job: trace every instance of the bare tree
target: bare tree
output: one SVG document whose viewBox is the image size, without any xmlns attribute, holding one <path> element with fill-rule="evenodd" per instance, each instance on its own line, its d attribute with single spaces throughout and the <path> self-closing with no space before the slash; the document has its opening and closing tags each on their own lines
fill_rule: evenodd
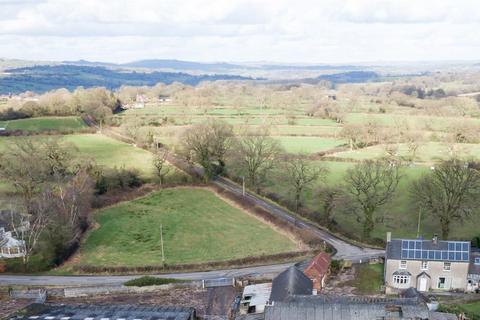
<svg viewBox="0 0 480 320">
<path fill-rule="evenodd" d="M 242 174 L 246 175 L 248 184 L 258 190 L 263 179 L 266 175 L 273 167 L 275 160 L 277 160 L 282 149 L 279 142 L 270 136 L 268 129 L 262 129 L 255 132 L 247 132 L 240 138 L 236 142 L 232 151 L 231 159 L 234 164 Z"/>
<path fill-rule="evenodd" d="M 335 211 L 338 206 L 342 203 L 347 202 L 344 198 L 344 193 L 341 188 L 333 186 L 326 186 L 319 189 L 318 196 L 321 204 L 321 208 L 323 212 L 323 220 L 325 221 L 327 228 L 331 228 L 333 223 Z"/>
<path fill-rule="evenodd" d="M 328 171 L 326 167 L 322 166 L 314 166 L 307 160 L 305 155 L 296 156 L 291 156 L 286 158 L 283 165 L 285 169 L 285 176 L 290 183 L 293 192 L 295 203 L 295 211 L 298 211 L 298 208 L 302 205 L 301 200 L 303 191 L 320 178 L 324 178 Z"/>
<path fill-rule="evenodd" d="M 451 223 L 461 221 L 467 216 L 478 210 L 478 198 L 480 195 L 480 172 L 468 164 L 458 160 L 450 160 L 442 163 L 431 172 L 421 177 L 418 181 L 414 182 L 411 195 L 416 205 L 429 213 L 440 222 L 443 238 L 448 239 L 451 228 Z"/>
<path fill-rule="evenodd" d="M 204 176 L 206 180 L 210 179 L 218 173 L 223 171 L 225 167 L 225 155 L 231 145 L 233 138 L 233 127 L 224 121 L 210 119 L 203 123 L 191 127 L 186 130 L 181 137 L 180 152 L 190 161 L 200 164 L 204 170 Z"/>
<path fill-rule="evenodd" d="M 165 181 L 166 176 L 170 173 L 171 169 L 171 168 L 168 164 L 167 157 L 168 159 L 169 153 L 168 149 L 164 148 L 160 149 L 155 150 L 152 161 L 153 163 L 154 172 L 161 186 Z"/>
<path fill-rule="evenodd" d="M 390 201 L 396 189 L 401 178 L 399 164 L 378 160 L 368 160 L 357 164 L 353 168 L 348 170 L 345 179 L 347 186 L 347 190 L 360 207 L 363 214 L 363 239 L 368 239 L 375 226 L 374 216 L 377 209 Z"/>
</svg>

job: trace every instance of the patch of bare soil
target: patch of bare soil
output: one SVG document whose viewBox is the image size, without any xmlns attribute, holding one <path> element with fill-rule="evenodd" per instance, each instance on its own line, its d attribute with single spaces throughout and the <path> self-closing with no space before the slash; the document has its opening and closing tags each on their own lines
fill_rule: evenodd
<svg viewBox="0 0 480 320">
<path fill-rule="evenodd" d="M 28 300 L 21 300 L 11 299 L 8 297 L 3 297 L 5 298 L 0 297 L 0 319 L 2 319 L 6 318 L 23 309 L 32 303 L 32 301 Z"/>
<path fill-rule="evenodd" d="M 355 275 L 355 268 L 348 268 L 343 270 L 337 274 L 329 277 L 327 281 L 326 286 L 322 291 L 322 293 L 334 295 L 354 295 L 355 288 L 347 284 L 354 279 Z"/>
</svg>

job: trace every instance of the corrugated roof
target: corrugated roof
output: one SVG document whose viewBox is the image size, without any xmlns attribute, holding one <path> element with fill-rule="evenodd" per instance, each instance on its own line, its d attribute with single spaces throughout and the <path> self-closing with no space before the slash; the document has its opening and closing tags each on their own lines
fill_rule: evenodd
<svg viewBox="0 0 480 320">
<path fill-rule="evenodd" d="M 194 308 L 167 306 L 122 305 L 56 305 L 54 306 L 48 306 L 32 315 L 29 319 L 64 320 L 126 320 L 148 320 L 152 319 L 173 320 L 188 320 L 193 319 L 195 312 Z"/>
<path fill-rule="evenodd" d="M 395 299 L 379 298 L 330 296 L 320 295 L 318 296 L 292 296 L 285 301 L 276 303 L 272 306 L 267 306 L 265 313 L 265 320 L 322 320 L 326 319 L 345 320 L 370 320 L 379 317 L 392 317 L 400 319 L 428 319 L 429 315 L 427 305 L 420 303 L 415 299 Z"/>
<path fill-rule="evenodd" d="M 272 291 L 270 297 L 271 302 L 283 301 L 291 295 L 311 295 L 313 288 L 313 284 L 311 280 L 302 272 L 293 266 L 283 272 L 273 279 L 272 284 Z"/>
</svg>

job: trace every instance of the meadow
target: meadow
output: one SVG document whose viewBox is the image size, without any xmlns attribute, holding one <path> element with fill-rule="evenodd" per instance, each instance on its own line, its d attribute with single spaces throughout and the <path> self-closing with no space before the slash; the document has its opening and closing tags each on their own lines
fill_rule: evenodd
<svg viewBox="0 0 480 320">
<path fill-rule="evenodd" d="M 53 130 L 61 132 L 68 131 L 78 131 L 87 128 L 87 126 L 83 120 L 79 117 L 75 117 L 47 117 L 31 118 L 7 121 L 0 121 L 0 127 L 4 128 L 11 131 L 16 130 L 32 131 L 39 132 L 44 131 Z"/>
<path fill-rule="evenodd" d="M 181 134 L 186 128 L 209 119 L 223 120 L 231 124 L 235 132 L 241 136 L 243 132 L 268 127 L 272 137 L 278 140 L 287 153 L 318 157 L 320 153 L 327 152 L 328 161 L 311 161 L 314 166 L 325 166 L 330 170 L 324 181 L 319 180 L 304 192 L 303 197 L 304 207 L 310 211 L 322 212 L 319 193 L 322 186 L 344 186 L 344 174 L 359 161 L 384 158 L 394 149 L 396 158 L 404 162 L 403 178 L 392 200 L 386 205 L 380 208 L 376 215 L 376 225 L 372 238 L 383 239 L 386 231 L 393 231 L 395 236 L 416 237 L 418 225 L 418 212 L 411 204 L 410 184 L 438 163 L 454 156 L 466 159 L 480 160 L 480 144 L 474 142 L 464 143 L 454 142 L 459 129 L 464 127 L 474 131 L 480 124 L 480 120 L 474 112 L 463 116 L 454 116 L 456 109 L 449 106 L 444 116 L 437 110 L 431 112 L 424 109 L 401 106 L 389 100 L 373 101 L 375 95 L 360 95 L 354 100 L 350 99 L 352 94 L 339 88 L 342 93 L 335 102 L 342 110 L 338 112 L 340 121 L 305 112 L 312 106 L 299 96 L 294 105 L 283 104 L 276 106 L 262 107 L 247 97 L 244 106 L 232 106 L 228 99 L 215 100 L 215 104 L 187 107 L 172 101 L 167 104 L 149 103 L 146 108 L 138 110 L 127 110 L 123 114 L 114 116 L 120 121 L 120 128 L 133 119 L 143 121 L 143 131 L 152 131 L 160 142 L 173 147 L 179 143 Z M 362 126 L 368 130 L 373 126 L 395 138 L 354 150 L 349 150 L 348 139 L 343 135 L 342 128 L 351 124 Z M 265 192 L 272 192 L 279 195 L 281 199 L 292 201 L 292 190 L 284 176 L 281 168 L 275 168 L 269 176 L 263 188 Z M 337 230 L 355 239 L 362 224 L 360 217 L 348 210 L 337 210 L 334 218 Z M 479 234 L 473 223 L 479 216 L 475 214 L 463 223 L 455 222 L 452 227 L 451 237 L 458 239 L 470 238 Z M 423 215 L 420 220 L 420 233 L 426 236 L 440 231 L 438 221 L 429 216 Z M 401 134 L 415 136 L 418 147 L 413 160 L 407 143 L 399 138 Z M 148 126 L 152 122 L 160 120 L 168 118 L 168 122 L 158 126 Z M 439 104 L 450 105 L 451 100 Z M 433 101 L 419 102 L 432 105 Z M 370 85 L 380 87 L 384 84 Z"/>
<path fill-rule="evenodd" d="M 96 266 L 130 266 L 159 265 L 162 261 L 160 235 L 160 226 L 162 226 L 165 255 L 165 263 L 170 264 L 193 263 L 212 261 L 219 261 L 265 254 L 272 254 L 297 250 L 297 245 L 288 238 L 251 216 L 225 202 L 208 189 L 190 188 L 174 188 L 155 192 L 145 197 L 113 206 L 96 212 L 94 218 L 99 226 L 88 235 L 75 263 Z"/>
</svg>

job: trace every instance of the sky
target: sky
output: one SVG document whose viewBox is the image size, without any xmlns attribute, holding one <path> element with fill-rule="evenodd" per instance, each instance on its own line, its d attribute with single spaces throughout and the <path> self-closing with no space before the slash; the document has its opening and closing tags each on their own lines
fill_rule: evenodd
<svg viewBox="0 0 480 320">
<path fill-rule="evenodd" d="M 120 63 L 144 59 L 173 59 L 212 62 L 236 62 L 263 61 L 293 63 L 334 63 L 407 61 L 480 60 L 480 4 L 476 0 L 224 0 L 0 0 L 0 57 L 34 60 L 88 60 Z"/>
</svg>

